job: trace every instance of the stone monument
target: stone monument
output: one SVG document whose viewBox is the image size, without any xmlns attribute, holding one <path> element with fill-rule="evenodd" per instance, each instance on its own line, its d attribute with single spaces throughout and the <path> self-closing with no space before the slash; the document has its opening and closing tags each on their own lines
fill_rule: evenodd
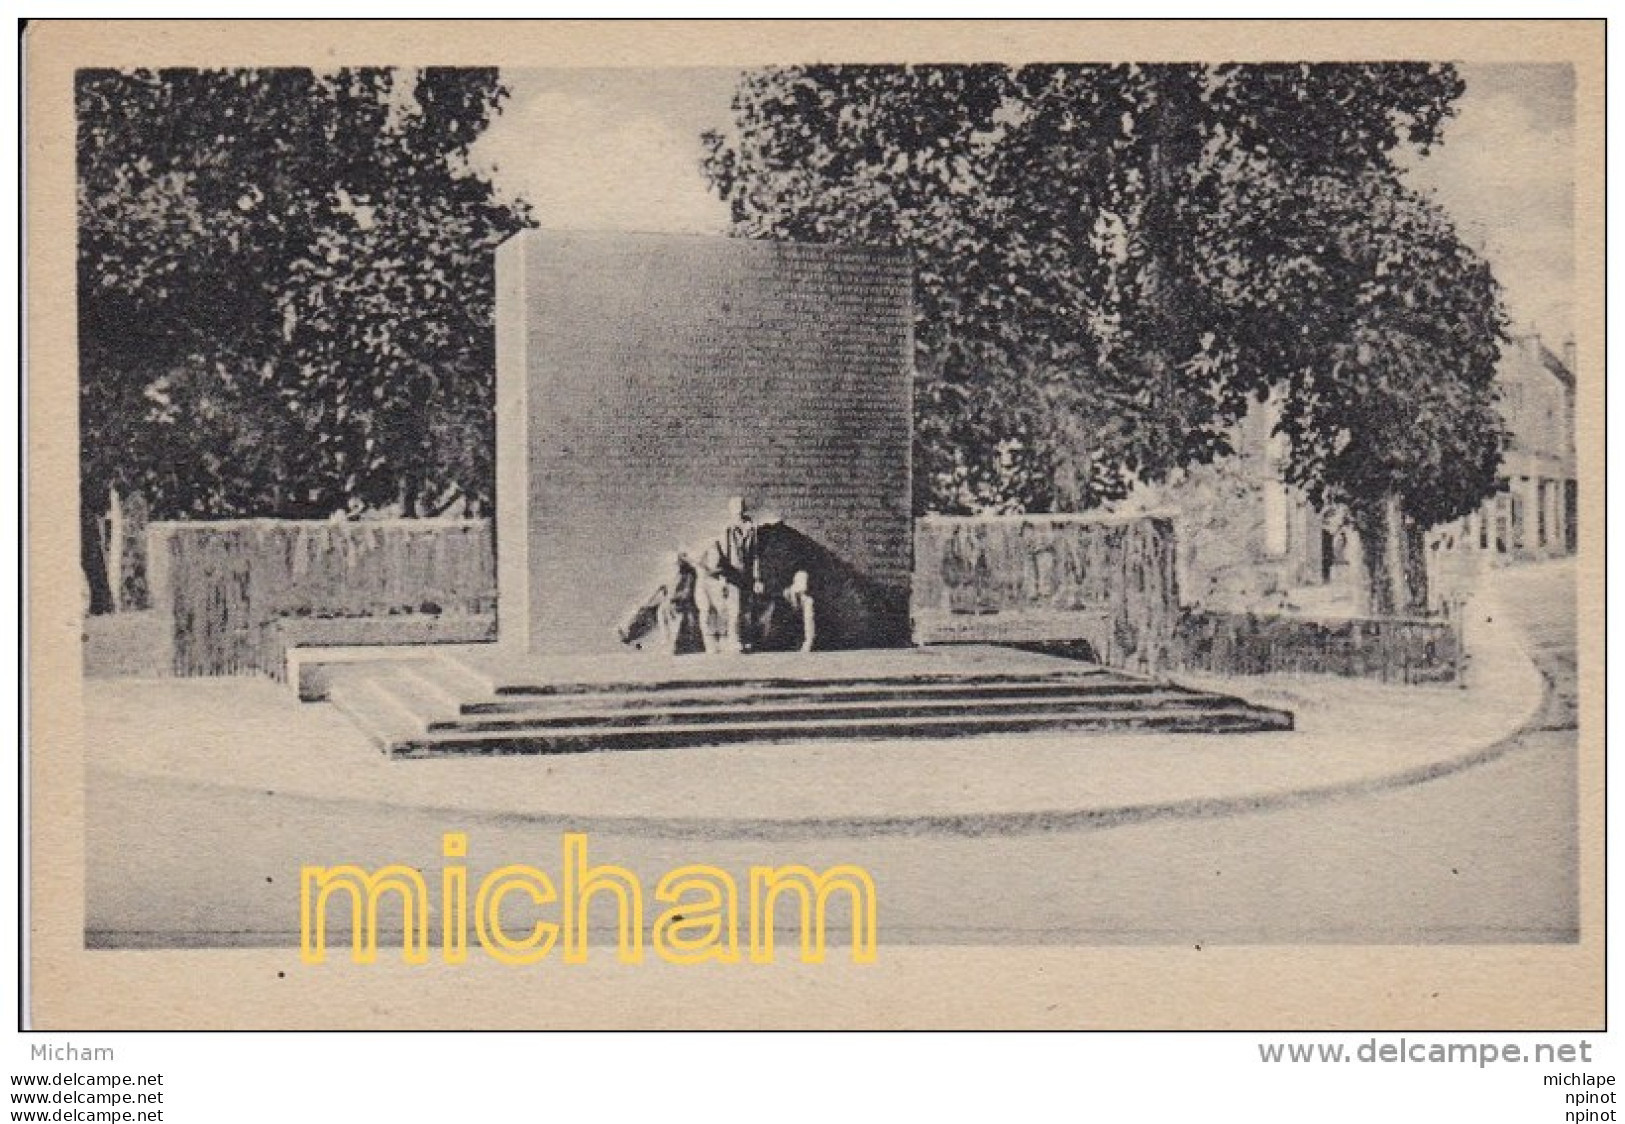
<svg viewBox="0 0 1625 1124">
<path fill-rule="evenodd" d="M 763 530 L 764 560 L 778 556 L 771 583 L 807 570 L 820 611 L 819 646 L 854 648 L 907 644 L 912 528 L 910 501 L 912 310 L 910 263 L 902 253 L 870 248 L 759 242 L 716 237 L 528 231 L 511 238 L 497 252 L 497 543 L 499 641 L 517 652 L 555 654 L 620 652 L 615 625 L 648 590 L 664 559 L 714 538 L 726 524 L 728 497 L 744 495 Z"/>
</svg>

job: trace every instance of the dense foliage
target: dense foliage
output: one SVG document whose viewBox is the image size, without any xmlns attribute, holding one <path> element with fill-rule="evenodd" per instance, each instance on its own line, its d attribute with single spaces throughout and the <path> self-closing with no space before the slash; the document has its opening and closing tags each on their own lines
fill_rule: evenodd
<svg viewBox="0 0 1625 1124">
<path fill-rule="evenodd" d="M 1445 216 L 1402 186 L 1395 152 L 1434 145 L 1464 86 L 1452 67 L 1423 64 L 780 67 L 747 73 L 734 94 L 732 128 L 708 136 L 707 172 L 741 236 L 893 245 L 911 250 L 917 265 L 917 510 L 1075 510 L 1119 497 L 1132 485 L 1227 453 L 1229 425 L 1272 388 L 1284 395 L 1291 476 L 1318 500 L 1348 505 L 1357 522 L 1398 502 L 1413 528 L 1464 512 L 1493 486 L 1500 430 L 1488 384 L 1503 328 L 1498 291 L 1483 262 L 1460 242 Z"/>
<path fill-rule="evenodd" d="M 526 220 L 466 166 L 466 154 L 506 97 L 494 70 L 247 70 L 81 71 L 77 77 L 81 472 L 87 531 L 111 489 L 144 493 L 156 517 L 324 516 L 347 507 L 397 507 L 419 515 L 454 493 L 488 502 L 492 480 L 493 342 L 493 247 Z"/>
</svg>

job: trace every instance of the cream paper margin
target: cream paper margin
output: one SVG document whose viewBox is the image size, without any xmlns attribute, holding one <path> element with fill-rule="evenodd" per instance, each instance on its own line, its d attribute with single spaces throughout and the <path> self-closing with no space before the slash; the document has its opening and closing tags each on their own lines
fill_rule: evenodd
<svg viewBox="0 0 1625 1124">
<path fill-rule="evenodd" d="M 25 35 L 27 502 L 31 999 L 24 1019 L 42 1029 L 764 1028 L 1383 1029 L 1583 1030 L 1604 1026 L 1603 535 L 1604 21 L 1179 21 L 569 21 L 68 21 L 32 23 Z M 1576 69 L 1577 311 L 1580 516 L 1580 944 L 1569 946 L 919 948 L 884 946 L 877 965 L 624 968 L 604 957 L 579 966 L 514 969 L 490 962 L 410 967 L 394 962 L 299 971 L 294 950 L 124 952 L 83 950 L 84 812 L 78 568 L 73 70 L 84 66 L 498 65 L 532 67 L 745 65 L 787 62 L 1430 60 L 1572 63 Z"/>
</svg>

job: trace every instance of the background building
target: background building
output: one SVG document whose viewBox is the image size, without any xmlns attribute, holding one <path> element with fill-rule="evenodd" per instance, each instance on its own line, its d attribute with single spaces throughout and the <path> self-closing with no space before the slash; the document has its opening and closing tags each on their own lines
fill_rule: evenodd
<svg viewBox="0 0 1625 1124">
<path fill-rule="evenodd" d="M 1574 430 L 1575 350 L 1572 342 L 1565 347 L 1565 357 L 1561 360 L 1532 333 L 1516 338 L 1504 353 L 1498 373 L 1501 408 L 1510 436 L 1503 460 L 1504 491 L 1484 502 L 1479 511 L 1440 530 L 1440 550 L 1482 552 L 1513 559 L 1549 558 L 1575 552 L 1576 544 L 1577 479 Z"/>
</svg>

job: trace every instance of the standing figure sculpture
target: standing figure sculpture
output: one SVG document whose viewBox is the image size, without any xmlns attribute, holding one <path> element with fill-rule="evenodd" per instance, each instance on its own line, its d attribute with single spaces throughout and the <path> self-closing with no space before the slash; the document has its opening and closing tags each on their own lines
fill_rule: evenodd
<svg viewBox="0 0 1625 1124">
<path fill-rule="evenodd" d="M 669 558 L 666 564 L 666 578 L 659 589 L 660 602 L 657 607 L 657 618 L 662 650 L 669 655 L 678 655 L 682 649 L 685 637 L 698 630 L 699 624 L 695 592 L 697 585 L 697 571 L 687 557 L 679 552 Z"/>
<path fill-rule="evenodd" d="M 746 622 L 750 620 L 755 598 L 763 591 L 757 525 L 750 519 L 743 496 L 734 496 L 729 499 L 729 523 L 703 561 L 704 577 L 700 596 L 702 622 L 709 607 L 720 617 L 720 637 L 706 630 L 707 652 L 726 651 L 736 653 L 751 650 L 753 637 L 745 635 Z"/>
</svg>

